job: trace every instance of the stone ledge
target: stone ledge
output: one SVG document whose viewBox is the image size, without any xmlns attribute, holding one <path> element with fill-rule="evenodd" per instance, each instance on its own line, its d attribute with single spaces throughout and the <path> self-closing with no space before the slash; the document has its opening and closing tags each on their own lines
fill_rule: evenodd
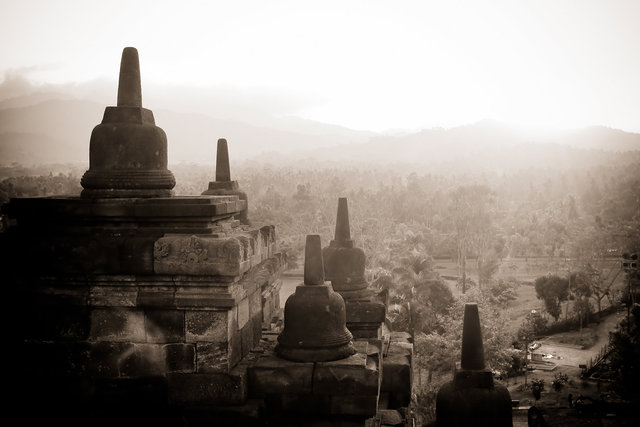
<svg viewBox="0 0 640 427">
<path fill-rule="evenodd" d="M 169 400 L 171 404 L 182 406 L 206 406 L 229 405 L 240 405 L 246 402 L 247 398 L 247 380 L 246 367 L 237 367 L 230 373 L 191 374 L 175 373 L 167 375 Z"/>
<path fill-rule="evenodd" d="M 250 391 L 254 397 L 262 397 L 266 395 L 291 394 L 312 394 L 312 387 L 314 364 L 311 362 L 291 362 L 280 358 L 272 351 L 266 351 L 258 360 L 255 364 L 249 368 Z"/>
</svg>

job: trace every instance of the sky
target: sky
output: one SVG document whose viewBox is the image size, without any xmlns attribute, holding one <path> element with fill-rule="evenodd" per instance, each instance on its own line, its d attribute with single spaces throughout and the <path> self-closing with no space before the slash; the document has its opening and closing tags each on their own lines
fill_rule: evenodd
<svg viewBox="0 0 640 427">
<path fill-rule="evenodd" d="M 306 1 L 258 0 L 244 1 L 183 1 L 0 0 L 0 80 L 22 77 L 37 85 L 79 83 L 100 79 L 116 80 L 122 48 L 132 45 L 139 50 L 144 97 L 145 85 L 190 87 L 241 92 L 250 99 L 254 92 L 264 104 L 264 93 L 273 100 L 274 114 L 291 115 L 358 129 L 376 131 L 456 126 L 489 119 L 530 127 L 572 128 L 599 125 L 640 133 L 640 0 L 434 1 L 376 0 Z"/>
</svg>

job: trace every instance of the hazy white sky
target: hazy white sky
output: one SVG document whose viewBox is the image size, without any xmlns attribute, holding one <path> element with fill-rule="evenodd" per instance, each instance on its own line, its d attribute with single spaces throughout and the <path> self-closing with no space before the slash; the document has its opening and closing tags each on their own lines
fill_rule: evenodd
<svg viewBox="0 0 640 427">
<path fill-rule="evenodd" d="M 0 73 L 25 73 L 30 80 L 40 83 L 80 82 L 100 78 L 117 79 L 121 52 L 124 46 L 135 46 L 140 54 L 144 93 L 144 83 L 175 83 L 269 91 L 306 100 L 290 114 L 360 129 L 377 130 L 461 125 L 488 118 L 532 126 L 575 127 L 589 125 L 604 125 L 640 133 L 640 0 L 430 1 L 351 1 L 347 0 L 297 1 L 178 1 L 0 0 Z"/>
</svg>

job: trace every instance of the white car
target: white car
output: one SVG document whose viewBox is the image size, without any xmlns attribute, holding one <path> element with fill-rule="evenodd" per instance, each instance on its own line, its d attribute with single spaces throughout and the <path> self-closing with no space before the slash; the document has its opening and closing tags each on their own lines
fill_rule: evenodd
<svg viewBox="0 0 640 427">
<path fill-rule="evenodd" d="M 529 346 L 529 350 L 532 351 L 533 351 L 540 347 L 540 343 L 535 342 Z"/>
</svg>

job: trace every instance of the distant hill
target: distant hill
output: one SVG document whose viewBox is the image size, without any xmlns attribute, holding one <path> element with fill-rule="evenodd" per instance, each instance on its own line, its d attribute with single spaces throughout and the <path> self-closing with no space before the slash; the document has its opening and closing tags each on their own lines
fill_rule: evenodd
<svg viewBox="0 0 640 427">
<path fill-rule="evenodd" d="M 502 170 L 535 166 L 568 167 L 574 163 L 604 162 L 610 152 L 640 151 L 640 135 L 603 127 L 592 127 L 567 131 L 526 131 L 488 120 L 448 129 L 440 128 L 426 129 L 419 132 L 387 135 L 355 130 L 293 117 L 263 119 L 250 123 L 161 107 L 153 110 L 157 125 L 164 129 L 168 137 L 169 162 L 214 163 L 216 141 L 220 137 L 228 138 L 232 160 L 266 161 L 277 165 L 287 163 L 302 165 L 312 162 L 334 162 L 352 164 L 424 164 L 436 171 L 445 172 L 455 166 L 456 170 Z M 100 123 L 106 105 L 91 101 L 62 96 L 58 93 L 36 94 L 0 101 L 0 164 L 38 164 L 58 162 L 88 162 L 89 142 L 92 128 Z"/>
<path fill-rule="evenodd" d="M 286 156 L 272 153 L 271 162 L 296 163 L 302 158 L 319 162 L 330 162 L 338 159 L 354 164 L 393 164 L 428 165 L 432 172 L 445 173 L 449 171 L 468 172 L 512 170 L 533 167 L 566 168 L 599 164 L 630 150 L 640 154 L 640 135 L 603 127 L 593 127 L 569 131 L 558 131 L 536 132 L 519 130 L 493 121 L 482 121 L 475 124 L 447 129 L 437 128 L 399 136 L 390 135 L 372 137 L 367 143 L 334 146 L 297 152 Z"/>
<path fill-rule="evenodd" d="M 153 110 L 156 124 L 166 132 L 168 139 L 169 162 L 214 162 L 215 144 L 218 138 L 227 138 L 230 144 L 230 154 L 237 160 L 274 150 L 283 153 L 338 144 L 358 143 L 368 139 L 372 133 L 351 130 L 343 127 L 294 118 L 274 119 L 269 126 L 259 126 L 233 120 L 216 119 L 202 114 L 178 112 L 166 109 Z M 92 129 L 101 122 L 105 106 L 91 101 L 72 99 L 49 99 L 29 105 L 32 96 L 27 99 L 3 101 L 0 105 L 0 152 L 2 156 L 0 163 L 23 162 L 37 164 L 61 157 L 67 158 L 69 162 L 88 161 L 89 142 Z"/>
</svg>

